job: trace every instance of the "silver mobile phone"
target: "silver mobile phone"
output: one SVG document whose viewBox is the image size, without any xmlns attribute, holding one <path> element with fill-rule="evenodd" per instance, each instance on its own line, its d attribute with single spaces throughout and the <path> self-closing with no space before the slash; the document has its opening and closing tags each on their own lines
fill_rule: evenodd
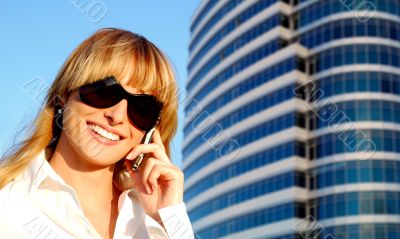
<svg viewBox="0 0 400 239">
<path fill-rule="evenodd" d="M 143 152 L 142 154 L 141 152 L 132 163 L 131 167 L 133 171 L 137 171 L 139 168 L 143 160 L 144 156 Z M 142 139 L 141 144 L 148 144 L 151 140 L 156 127 L 153 127 L 153 128 L 146 132 Z"/>
</svg>

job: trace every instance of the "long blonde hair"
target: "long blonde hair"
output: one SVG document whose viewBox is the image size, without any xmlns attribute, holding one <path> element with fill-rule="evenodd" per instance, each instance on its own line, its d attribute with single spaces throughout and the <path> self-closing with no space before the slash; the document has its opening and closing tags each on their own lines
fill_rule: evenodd
<svg viewBox="0 0 400 239">
<path fill-rule="evenodd" d="M 2 188 L 19 174 L 35 156 L 45 149 L 47 161 L 54 150 L 49 144 L 57 132 L 53 128 L 55 107 L 63 99 L 67 99 L 70 94 L 81 86 L 111 75 L 119 79 L 129 76 L 128 85 L 137 88 L 154 95 L 164 104 L 160 120 L 157 127 L 160 132 L 167 153 L 170 157 L 170 142 L 175 134 L 177 127 L 177 112 L 178 104 L 176 83 L 173 69 L 166 56 L 153 44 L 144 37 L 128 31 L 114 28 L 105 28 L 96 32 L 77 47 L 68 58 L 61 68 L 46 97 L 44 105 L 35 119 L 32 132 L 16 149 L 4 156 L 0 170 L 0 188 Z"/>
</svg>

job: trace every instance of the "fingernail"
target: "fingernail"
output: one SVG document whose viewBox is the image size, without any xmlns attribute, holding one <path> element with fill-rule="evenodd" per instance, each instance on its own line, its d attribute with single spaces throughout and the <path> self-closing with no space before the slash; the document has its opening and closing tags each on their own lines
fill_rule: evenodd
<svg viewBox="0 0 400 239">
<path fill-rule="evenodd" d="M 133 149 L 127 156 L 126 158 L 130 160 L 131 160 L 134 153 Z"/>
<path fill-rule="evenodd" d="M 149 187 L 148 185 L 146 188 L 147 192 L 149 195 L 152 194 L 151 186 Z"/>
</svg>

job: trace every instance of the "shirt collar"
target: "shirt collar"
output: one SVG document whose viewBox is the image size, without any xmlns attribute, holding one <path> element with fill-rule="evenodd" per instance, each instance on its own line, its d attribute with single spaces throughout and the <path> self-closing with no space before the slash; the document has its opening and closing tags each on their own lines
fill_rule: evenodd
<svg viewBox="0 0 400 239">
<path fill-rule="evenodd" d="M 65 182 L 54 170 L 46 159 L 44 149 L 32 160 L 20 176 L 21 181 L 28 182 L 29 192 L 31 192 L 41 188 L 57 190 L 63 190 L 71 194 L 78 205 L 80 207 L 79 201 L 73 188 L 67 184 Z M 140 201 L 135 190 L 132 188 L 121 193 L 118 202 L 119 213 L 117 227 L 123 227 L 118 229 L 124 236 L 131 235 L 137 235 L 135 233 L 147 233 L 147 229 L 142 217 L 144 217 L 144 213 L 143 209 L 140 205 Z M 138 230 L 138 228 L 146 228 L 146 230 Z M 140 237 L 147 238 L 145 234 Z"/>
<path fill-rule="evenodd" d="M 45 156 L 45 150 L 42 150 L 29 164 L 22 174 L 21 176 L 23 181 L 29 182 L 29 192 L 38 189 L 45 180 L 49 179 L 58 183 L 68 188 L 69 187 L 65 182 L 54 170 L 46 159 Z"/>
<path fill-rule="evenodd" d="M 64 191 L 70 194 L 78 207 L 82 210 L 79 200 L 75 191 L 71 186 L 65 183 L 61 176 L 57 174 L 45 157 L 45 150 L 42 150 L 30 163 L 22 175 L 23 181 L 28 182 L 28 192 L 31 193 L 39 189 L 48 189 L 54 191 Z"/>
<path fill-rule="evenodd" d="M 76 194 L 73 188 L 67 184 L 65 182 L 60 175 L 57 174 L 47 160 L 45 156 L 45 150 L 42 150 L 30 163 L 26 169 L 21 176 L 23 181 L 30 182 L 29 187 L 29 192 L 43 187 L 47 188 L 50 184 L 54 185 L 55 184 L 57 185 L 59 190 L 64 190 L 72 194 L 79 204 Z M 131 200 L 135 200 L 139 202 L 139 200 L 137 196 L 137 192 L 133 189 L 123 191 L 120 196 L 118 202 L 118 206 L 120 210 L 122 206 L 128 197 Z"/>
</svg>

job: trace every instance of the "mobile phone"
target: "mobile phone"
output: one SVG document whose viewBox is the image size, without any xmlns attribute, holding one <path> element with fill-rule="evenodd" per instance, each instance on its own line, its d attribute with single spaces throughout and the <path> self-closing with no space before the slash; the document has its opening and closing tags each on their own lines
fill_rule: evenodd
<svg viewBox="0 0 400 239">
<path fill-rule="evenodd" d="M 142 154 L 141 152 L 132 163 L 131 167 L 133 171 L 137 171 L 139 168 L 143 160 L 144 156 L 143 152 Z M 146 132 L 141 141 L 141 144 L 148 144 L 151 140 L 156 127 L 153 127 L 153 128 Z"/>
</svg>

